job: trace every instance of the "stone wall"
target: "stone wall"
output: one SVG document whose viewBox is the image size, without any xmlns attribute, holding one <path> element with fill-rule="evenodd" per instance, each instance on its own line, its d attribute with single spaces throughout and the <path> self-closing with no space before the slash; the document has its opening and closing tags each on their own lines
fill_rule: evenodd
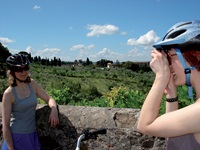
<svg viewBox="0 0 200 150">
<path fill-rule="evenodd" d="M 72 144 L 82 132 L 82 131 L 86 129 L 93 130 L 103 128 L 107 129 L 107 134 L 103 135 L 99 135 L 96 140 L 92 139 L 88 141 L 84 141 L 81 146 L 81 150 L 144 150 L 164 150 L 165 144 L 165 139 L 147 136 L 137 132 L 136 126 L 139 115 L 140 109 L 111 108 L 89 107 L 61 106 L 63 105 L 59 105 L 59 110 L 60 124 L 55 128 L 51 128 L 48 122 L 48 117 L 50 110 L 48 106 L 44 105 L 38 105 L 36 117 L 37 117 L 37 127 L 43 150 L 69 150 Z M 75 142 L 72 149 L 74 149 L 76 144 Z"/>
</svg>

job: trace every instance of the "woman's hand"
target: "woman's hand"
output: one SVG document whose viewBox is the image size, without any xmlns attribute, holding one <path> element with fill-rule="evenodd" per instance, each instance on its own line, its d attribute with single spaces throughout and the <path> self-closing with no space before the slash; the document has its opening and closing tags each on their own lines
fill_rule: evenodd
<svg viewBox="0 0 200 150">
<path fill-rule="evenodd" d="M 156 75 L 156 77 L 159 77 L 159 79 L 162 79 L 164 83 L 165 82 L 167 84 L 169 82 L 170 74 L 169 62 L 168 62 L 166 53 L 158 51 L 159 50 L 153 50 L 151 55 L 152 57 L 152 59 L 150 63 L 150 66 L 153 71 Z"/>
<path fill-rule="evenodd" d="M 59 120 L 57 108 L 56 107 L 52 107 L 51 110 L 49 118 L 49 121 L 51 125 L 51 127 L 55 127 L 59 124 Z"/>
</svg>

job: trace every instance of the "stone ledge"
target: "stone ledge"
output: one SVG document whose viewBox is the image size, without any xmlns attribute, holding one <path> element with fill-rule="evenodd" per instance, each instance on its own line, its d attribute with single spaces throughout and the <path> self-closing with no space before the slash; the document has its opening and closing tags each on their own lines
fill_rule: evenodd
<svg viewBox="0 0 200 150">
<path fill-rule="evenodd" d="M 94 107 L 76 106 L 66 106 L 60 105 L 59 107 L 60 113 L 62 113 L 72 122 L 75 127 L 88 128 L 134 128 L 138 118 L 140 110 L 139 109 L 113 108 Z"/>
<path fill-rule="evenodd" d="M 37 110 L 36 116 L 37 122 L 37 128 L 38 132 L 43 148 L 43 150 L 48 149 L 53 150 L 60 146 L 64 146 L 58 150 L 65 150 L 69 149 L 70 142 L 76 140 L 77 136 L 81 134 L 84 129 L 92 129 L 107 128 L 107 135 L 101 135 L 95 140 L 84 141 L 81 146 L 81 150 L 144 150 L 164 150 L 165 144 L 165 138 L 159 138 L 143 135 L 136 130 L 136 126 L 139 115 L 140 109 L 120 108 L 110 108 L 92 107 L 60 105 L 59 108 L 60 125 L 55 128 L 51 128 L 48 122 L 48 118 L 50 110 L 47 105 L 38 105 Z M 0 106 L 0 120 L 1 118 L 1 104 Z M 2 139 L 2 132 L 1 137 Z"/>
</svg>

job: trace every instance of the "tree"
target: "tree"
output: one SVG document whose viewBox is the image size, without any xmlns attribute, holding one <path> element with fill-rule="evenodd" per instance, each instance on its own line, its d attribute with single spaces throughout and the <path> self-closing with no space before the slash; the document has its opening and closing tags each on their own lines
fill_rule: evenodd
<svg viewBox="0 0 200 150">
<path fill-rule="evenodd" d="M 130 61 L 128 61 L 124 63 L 123 64 L 122 66 L 127 69 L 129 69 L 133 71 L 139 71 L 139 69 L 140 69 L 138 64 Z"/>
<path fill-rule="evenodd" d="M 99 61 L 97 61 L 97 66 L 104 67 L 106 67 L 108 63 L 112 63 L 113 65 L 113 61 L 109 60 L 102 59 Z"/>
<path fill-rule="evenodd" d="M 53 62 L 54 66 L 57 66 L 57 61 L 56 57 L 54 57 L 54 61 Z"/>
<path fill-rule="evenodd" d="M 5 63 L 7 58 L 11 55 L 11 54 L 7 48 L 5 47 L 0 43 L 0 61 L 1 63 Z"/>
<path fill-rule="evenodd" d="M 90 65 L 89 57 L 88 59 L 87 57 L 86 64 L 86 65 Z"/>
<path fill-rule="evenodd" d="M 62 64 L 60 57 L 58 60 L 58 66 L 61 66 Z"/>
<path fill-rule="evenodd" d="M 33 59 L 33 60 L 35 63 L 39 61 L 38 57 L 36 55 Z"/>
<path fill-rule="evenodd" d="M 46 59 L 42 59 L 41 62 L 42 65 L 46 65 Z"/>
</svg>

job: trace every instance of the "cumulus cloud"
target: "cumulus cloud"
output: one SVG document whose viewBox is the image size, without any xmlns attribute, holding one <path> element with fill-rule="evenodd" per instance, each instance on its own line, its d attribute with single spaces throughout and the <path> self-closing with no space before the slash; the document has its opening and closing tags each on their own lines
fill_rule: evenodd
<svg viewBox="0 0 200 150">
<path fill-rule="evenodd" d="M 45 48 L 43 51 L 42 49 L 43 53 L 56 53 L 60 51 L 60 49 L 56 48 Z"/>
<path fill-rule="evenodd" d="M 93 46 L 95 45 L 91 44 L 87 46 L 86 46 L 82 44 L 78 44 L 80 45 L 75 45 L 70 48 L 70 50 L 74 51 L 75 50 L 89 50 L 93 48 L 95 47 Z"/>
<path fill-rule="evenodd" d="M 0 37 L 0 41 L 4 46 L 6 44 L 15 42 L 15 41 L 8 38 L 2 37 Z"/>
<path fill-rule="evenodd" d="M 149 61 L 151 58 L 150 51 L 145 51 L 140 49 L 134 48 L 126 53 L 117 53 L 107 48 L 103 48 L 102 50 L 95 54 L 89 56 L 90 59 L 99 60 L 104 59 L 111 60 L 115 62 L 117 60 L 121 62 L 124 61 L 136 61 L 134 62 Z"/>
<path fill-rule="evenodd" d="M 56 48 L 44 48 L 46 49 L 39 50 L 37 51 L 36 56 L 39 56 L 43 58 L 50 58 L 57 57 L 58 52 L 59 54 L 60 49 Z"/>
<path fill-rule="evenodd" d="M 111 60 L 115 60 L 120 59 L 121 56 L 122 58 L 122 54 L 116 53 L 107 48 L 103 48 L 102 50 L 94 54 L 90 54 L 89 57 L 91 59 L 95 60 L 95 61 L 103 59 Z"/>
<path fill-rule="evenodd" d="M 132 50 L 130 50 L 127 54 L 126 59 L 137 61 L 150 61 L 151 59 L 151 54 L 150 54 L 152 49 L 152 45 L 160 39 L 157 35 L 155 31 L 154 30 L 150 30 L 150 31 L 146 33 L 147 34 L 141 36 L 137 39 L 131 38 L 133 39 L 128 39 L 127 41 L 127 45 L 134 46 Z"/>
<path fill-rule="evenodd" d="M 36 53 L 36 50 L 30 46 L 29 46 L 24 50 L 29 53 L 34 54 Z"/>
<path fill-rule="evenodd" d="M 36 5 L 32 8 L 35 10 L 41 9 L 40 8 L 40 6 Z"/>
<path fill-rule="evenodd" d="M 113 25 L 107 24 L 109 25 L 98 25 L 94 24 L 93 25 L 89 25 L 88 24 L 87 29 L 91 31 L 88 33 L 87 32 L 87 37 L 97 36 L 98 37 L 101 35 L 111 35 L 117 33 L 119 30 L 119 28 Z"/>
<path fill-rule="evenodd" d="M 38 50 L 37 50 L 30 46 L 29 46 L 24 50 L 29 53 L 30 53 L 32 57 L 39 56 L 42 58 L 51 58 L 55 57 L 60 58 L 59 53 L 61 50 L 58 48 L 46 48 Z"/>
<path fill-rule="evenodd" d="M 152 30 L 146 33 L 146 34 L 139 37 L 139 39 L 135 40 L 134 38 L 130 39 L 127 40 L 127 45 L 135 46 L 140 45 L 151 45 L 159 40 L 159 38 L 156 33 L 156 32 Z"/>
<path fill-rule="evenodd" d="M 79 51 L 79 52 L 76 59 L 85 59 L 87 56 L 88 58 L 91 53 L 91 51 L 89 51 L 95 47 L 93 46 L 95 45 L 91 44 L 87 46 L 86 46 L 82 44 L 78 44 L 80 45 L 75 45 L 70 48 L 71 51 L 77 51 L 75 50 Z"/>
</svg>

